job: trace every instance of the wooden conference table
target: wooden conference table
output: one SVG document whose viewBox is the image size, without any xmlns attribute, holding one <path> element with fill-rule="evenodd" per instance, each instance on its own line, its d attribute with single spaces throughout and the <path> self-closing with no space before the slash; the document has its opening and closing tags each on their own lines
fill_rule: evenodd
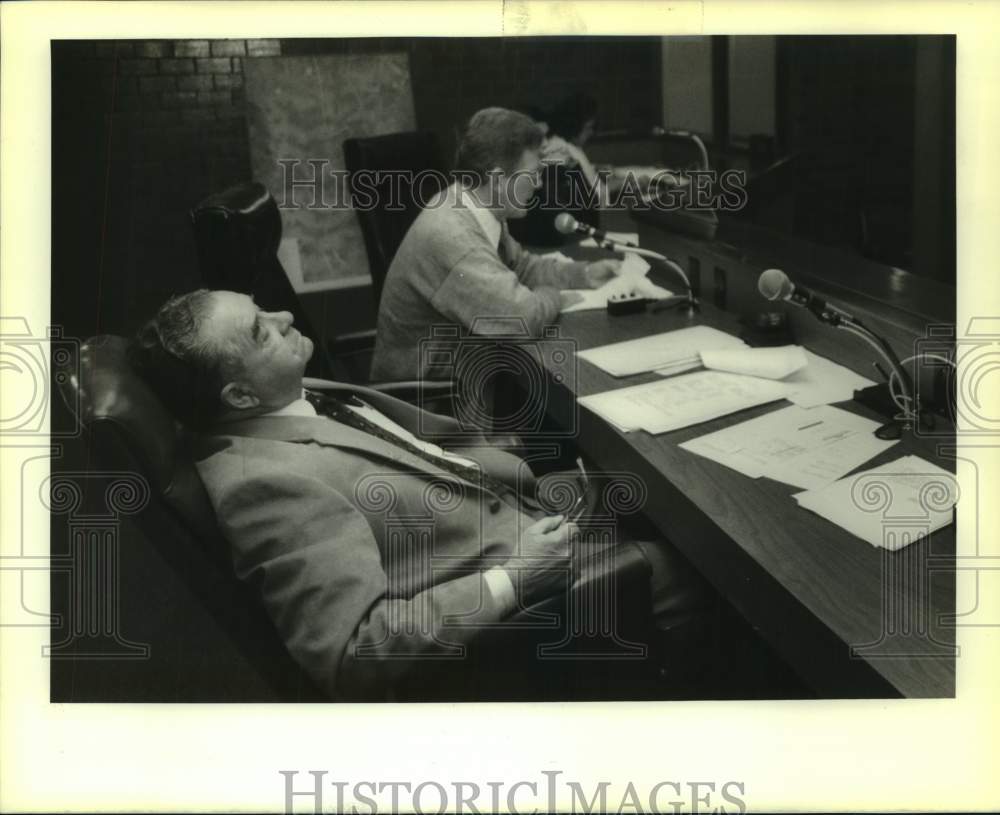
<svg viewBox="0 0 1000 815">
<path fill-rule="evenodd" d="M 877 548 L 797 505 L 792 496 L 799 489 L 764 478 L 754 479 L 678 447 L 683 442 L 788 405 L 784 400 L 655 437 L 641 430 L 624 434 L 575 402 L 578 397 L 660 379 L 652 372 L 618 379 L 580 359 L 575 376 L 558 383 L 550 377 L 549 417 L 566 427 L 575 410 L 580 451 L 603 471 L 628 471 L 641 477 L 649 490 L 644 512 L 818 695 L 826 698 L 954 696 L 955 685 L 954 628 L 947 620 L 955 612 L 954 525 L 895 552 Z M 755 294 L 756 277 L 763 268 L 760 258 L 734 255 L 723 226 L 716 241 L 689 240 L 641 223 L 641 246 L 662 251 L 688 267 L 712 268 L 716 284 L 723 275 L 724 298 L 703 289 L 702 311 L 691 317 L 677 309 L 615 317 L 601 310 L 570 313 L 560 319 L 562 336 L 574 339 L 579 350 L 700 324 L 739 335 L 741 313 L 768 305 Z M 882 280 L 863 268 L 856 278 L 863 281 L 852 293 L 850 269 L 831 288 L 849 305 L 900 344 L 928 321 L 903 307 L 896 313 L 877 292 Z M 855 338 L 823 325 L 800 310 L 791 316 L 798 343 L 872 378 L 872 352 Z M 953 472 L 955 463 L 947 457 L 947 435 L 928 438 L 909 435 L 861 470 L 913 453 Z M 743 227 L 733 227 L 749 247 L 756 238 L 770 244 L 768 261 L 793 264 L 798 245 L 775 236 L 748 235 Z M 680 290 L 675 279 L 657 269 L 655 261 L 649 276 L 665 287 Z M 885 419 L 852 400 L 838 406 L 881 422 Z M 823 249 L 807 252 L 812 271 L 822 266 Z M 885 517 L 886 525 L 919 524 L 920 520 Z M 903 280 L 903 284 L 920 289 L 921 281 Z M 785 266 L 790 275 L 801 280 L 798 269 Z M 880 274 L 898 275 L 899 271 L 880 267 Z"/>
</svg>

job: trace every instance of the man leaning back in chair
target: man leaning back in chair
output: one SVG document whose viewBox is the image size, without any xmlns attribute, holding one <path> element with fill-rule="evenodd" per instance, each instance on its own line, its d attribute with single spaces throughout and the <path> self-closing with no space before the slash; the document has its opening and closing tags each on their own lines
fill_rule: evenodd
<svg viewBox="0 0 1000 815">
<path fill-rule="evenodd" d="M 255 588 L 290 652 L 316 683 L 334 698 L 384 698 L 386 691 L 405 682 L 417 659 L 474 636 L 477 625 L 490 625 L 567 588 L 574 566 L 570 545 L 579 530 L 562 516 L 549 516 L 534 498 L 535 481 L 523 460 L 461 432 L 455 419 L 431 413 L 370 388 L 327 382 L 321 393 L 304 389 L 303 372 L 314 345 L 294 327 L 290 313 L 264 313 L 249 296 L 232 292 L 200 290 L 170 299 L 139 333 L 129 355 L 133 365 L 192 435 L 197 467 L 228 542 L 235 574 Z M 654 616 L 665 627 L 705 597 L 696 574 L 666 542 L 639 544 L 653 566 Z M 446 487 L 449 496 L 435 500 L 433 549 L 389 534 L 390 517 L 426 514 L 429 491 Z M 418 438 L 417 432 L 432 433 L 436 444 Z M 448 625 L 448 617 L 475 625 Z"/>
</svg>

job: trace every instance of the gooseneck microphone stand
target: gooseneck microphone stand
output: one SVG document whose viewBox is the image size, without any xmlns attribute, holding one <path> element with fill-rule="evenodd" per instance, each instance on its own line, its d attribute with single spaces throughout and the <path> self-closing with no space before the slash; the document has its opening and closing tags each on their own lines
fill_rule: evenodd
<svg viewBox="0 0 1000 815">
<path fill-rule="evenodd" d="M 887 364 L 892 374 L 886 384 L 890 398 L 899 411 L 890 421 L 877 429 L 874 434 L 878 438 L 888 440 L 898 439 L 903 432 L 912 432 L 915 422 L 920 418 L 918 395 L 912 379 L 887 341 L 869 328 L 853 315 L 815 295 L 807 290 L 794 286 L 784 273 L 769 280 L 770 286 L 764 285 L 764 277 L 778 270 L 769 270 L 762 275 L 758 287 L 762 295 L 771 300 L 785 300 L 806 309 L 822 322 L 851 334 L 871 346 Z M 902 392 L 898 399 L 893 387 L 892 375 L 898 377 Z M 770 288 L 781 284 L 782 290 Z"/>
<path fill-rule="evenodd" d="M 594 237 L 599 246 L 612 251 L 632 254 L 658 261 L 673 271 L 683 280 L 686 291 L 686 295 L 674 296 L 654 303 L 649 310 L 658 311 L 673 308 L 683 309 L 690 316 L 700 311 L 700 303 L 695 297 L 687 275 L 681 266 L 669 258 L 657 252 L 624 243 L 620 243 L 606 237 L 598 239 L 596 235 Z"/>
</svg>

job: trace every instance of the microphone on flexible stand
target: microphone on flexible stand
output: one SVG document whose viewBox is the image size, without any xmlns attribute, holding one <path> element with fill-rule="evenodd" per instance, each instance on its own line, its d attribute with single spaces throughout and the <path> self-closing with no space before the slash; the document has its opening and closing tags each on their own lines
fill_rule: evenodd
<svg viewBox="0 0 1000 815">
<path fill-rule="evenodd" d="M 811 291 L 795 284 L 781 269 L 767 269 L 758 278 L 758 292 L 768 300 L 784 300 L 806 308 L 821 320 L 835 326 L 839 326 L 844 321 L 855 323 L 859 322 L 852 315 L 827 302 Z"/>
<path fill-rule="evenodd" d="M 872 346 L 889 365 L 893 374 L 899 378 L 903 391 L 900 403 L 892 389 L 891 378 L 888 384 L 890 397 L 900 412 L 892 420 L 875 431 L 875 435 L 882 439 L 898 439 L 902 430 L 912 431 L 914 420 L 920 417 L 918 396 L 912 379 L 887 341 L 872 331 L 853 315 L 823 299 L 810 290 L 793 282 L 781 269 L 767 269 L 758 278 L 758 291 L 766 299 L 772 301 L 782 300 L 807 309 L 820 320 L 834 327 L 842 329 L 860 338 Z"/>
<path fill-rule="evenodd" d="M 657 137 L 661 137 L 665 135 L 677 138 L 685 138 L 694 142 L 699 151 L 702 164 L 702 169 L 706 171 L 710 169 L 710 163 L 706 146 L 700 137 L 695 133 L 685 130 L 668 130 L 661 127 L 657 126 L 652 129 L 652 134 Z"/>
<path fill-rule="evenodd" d="M 555 229 L 562 234 L 582 234 L 593 238 L 597 243 L 602 245 L 610 240 L 607 235 L 606 231 L 576 220 L 569 212 L 563 212 L 555 217 Z M 636 244 L 629 242 L 612 242 L 624 247 L 639 248 Z"/>
<path fill-rule="evenodd" d="M 620 242 L 608 237 L 604 231 L 578 221 L 569 214 L 564 212 L 555 217 L 555 229 L 562 234 L 578 233 L 590 236 L 603 248 L 613 251 L 626 252 L 659 261 L 672 270 L 683 280 L 686 290 L 686 295 L 677 299 L 669 298 L 654 305 L 653 311 L 675 306 L 685 308 L 690 316 L 700 310 L 700 305 L 695 297 L 689 280 L 686 273 L 680 265 L 663 255 L 654 251 L 641 248 L 631 243 Z"/>
</svg>

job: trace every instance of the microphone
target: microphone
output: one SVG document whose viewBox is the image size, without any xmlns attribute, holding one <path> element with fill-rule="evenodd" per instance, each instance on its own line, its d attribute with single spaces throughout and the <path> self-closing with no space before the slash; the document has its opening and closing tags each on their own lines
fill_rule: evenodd
<svg viewBox="0 0 1000 815">
<path fill-rule="evenodd" d="M 563 234 L 579 233 L 591 237 L 599 244 L 608 242 L 617 247 L 623 247 L 641 252 L 635 243 L 620 241 L 609 238 L 606 231 L 576 220 L 566 211 L 556 216 L 554 223 L 556 230 Z"/>
<path fill-rule="evenodd" d="M 795 286 L 788 277 L 781 269 L 766 269 L 759 277 L 758 284 L 758 292 L 768 300 L 786 300 L 794 294 Z"/>
<path fill-rule="evenodd" d="M 795 284 L 782 270 L 773 268 L 763 271 L 758 280 L 758 291 L 764 298 L 772 301 L 783 300 L 806 308 L 823 320 L 836 323 L 842 320 L 856 322 L 855 318 L 846 312 L 830 304 L 807 288 Z"/>
<path fill-rule="evenodd" d="M 557 231 L 563 234 L 579 233 L 592 237 L 598 242 L 604 241 L 607 236 L 605 231 L 578 221 L 570 214 L 570 213 L 564 212 L 556 216 L 554 224 Z"/>
<path fill-rule="evenodd" d="M 886 386 L 871 386 L 883 390 L 887 388 L 889 396 L 899 411 L 888 423 L 873 432 L 880 439 L 899 439 L 903 430 L 911 430 L 916 422 L 920 420 L 919 394 L 911 378 L 888 341 L 873 331 L 851 314 L 829 303 L 805 287 L 797 285 L 781 270 L 771 268 L 760 274 L 758 281 L 758 292 L 769 301 L 784 300 L 807 309 L 820 320 L 836 328 L 842 329 L 866 342 L 888 363 L 894 376 L 899 378 L 903 392 L 898 398 L 893 389 L 891 376 Z M 864 401 L 860 396 L 872 388 L 855 392 L 855 400 Z"/>
</svg>

